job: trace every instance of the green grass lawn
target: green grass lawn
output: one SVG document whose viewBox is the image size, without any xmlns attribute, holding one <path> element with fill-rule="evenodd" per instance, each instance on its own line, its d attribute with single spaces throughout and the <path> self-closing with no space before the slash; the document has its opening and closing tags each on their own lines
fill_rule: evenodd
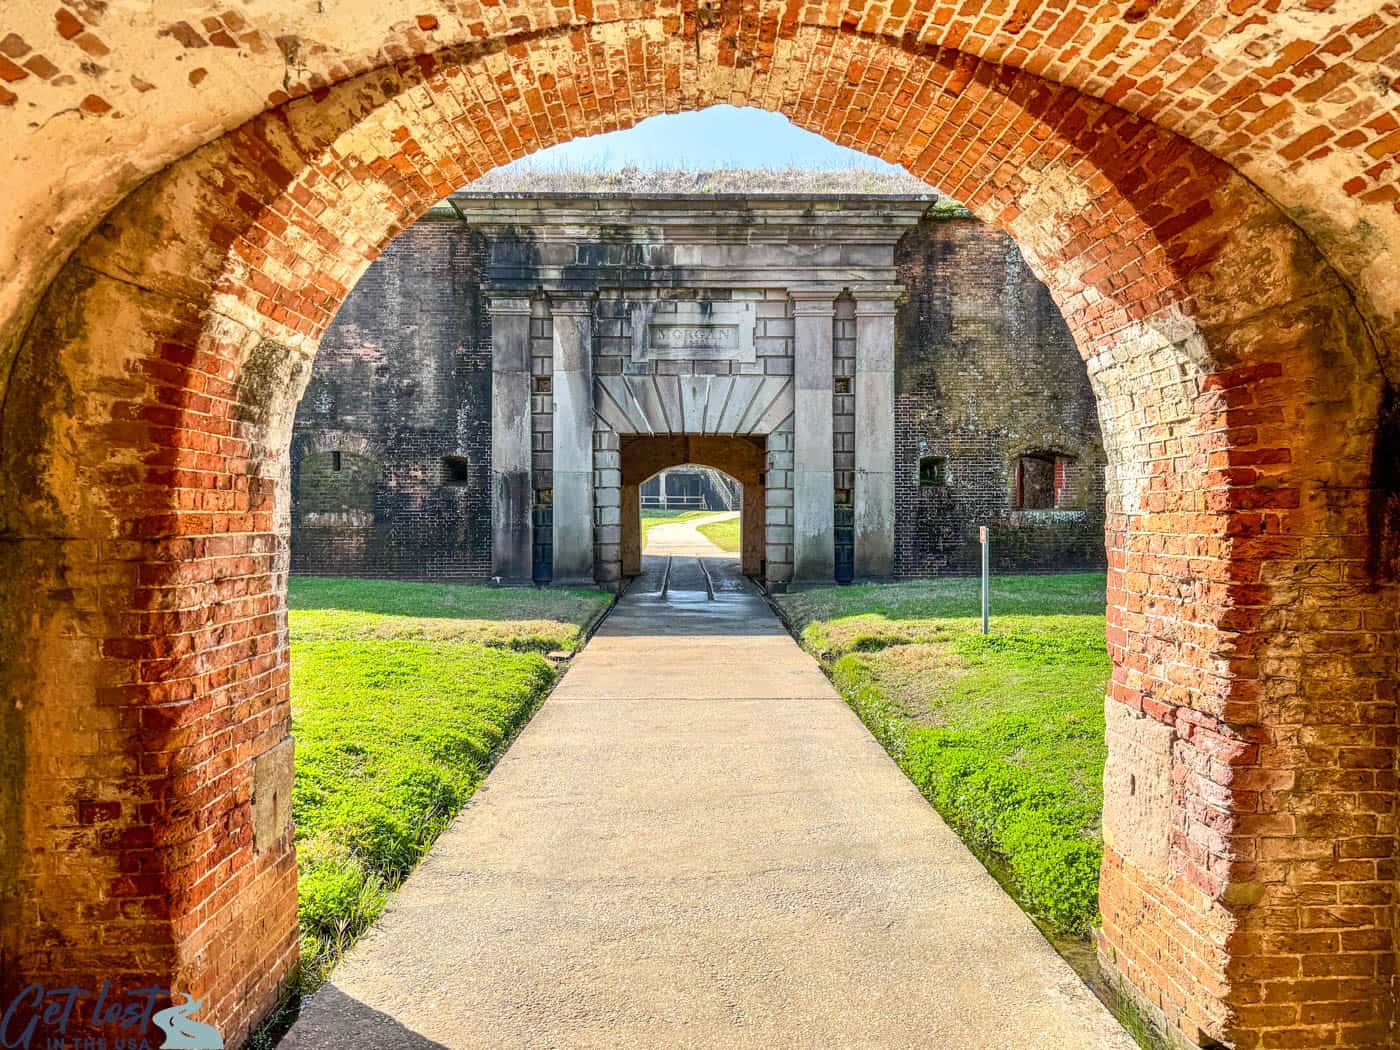
<svg viewBox="0 0 1400 1050">
<path fill-rule="evenodd" d="M 1059 934 L 1083 934 L 1096 922 L 1098 873 L 1101 860 L 1102 771 L 1105 758 L 1103 700 L 1111 666 L 1105 650 L 1105 578 L 1101 573 L 1040 577 L 1002 577 L 992 580 L 992 633 L 981 636 L 977 579 L 957 579 L 799 591 L 777 598 L 806 648 L 817 656 L 843 696 L 925 796 L 971 846 L 998 867 L 1025 908 Z"/>
<path fill-rule="evenodd" d="M 726 552 L 739 552 L 741 545 L 741 520 L 738 515 L 733 518 L 697 527 L 697 531 L 714 543 Z"/>
<path fill-rule="evenodd" d="M 522 651 L 543 652 L 577 649 L 588 625 L 603 609 L 599 592 L 587 590 L 515 588 L 407 583 L 394 581 L 299 577 L 291 579 L 289 590 L 290 623 L 293 643 L 352 639 L 414 639 L 476 643 Z"/>
<path fill-rule="evenodd" d="M 701 510 L 673 510 L 645 509 L 641 515 L 642 547 L 645 552 L 648 533 L 655 525 L 673 523 L 693 520 L 713 515 L 715 511 Z"/>
<path fill-rule="evenodd" d="M 293 578 L 289 586 L 293 732 L 297 747 L 293 806 L 298 854 L 303 993 L 320 984 L 338 956 L 380 914 L 389 893 L 404 879 L 473 792 L 501 750 L 551 688 L 557 673 L 542 652 L 577 649 L 592 621 L 607 607 L 608 595 L 591 591 L 511 589 L 336 579 Z"/>
</svg>

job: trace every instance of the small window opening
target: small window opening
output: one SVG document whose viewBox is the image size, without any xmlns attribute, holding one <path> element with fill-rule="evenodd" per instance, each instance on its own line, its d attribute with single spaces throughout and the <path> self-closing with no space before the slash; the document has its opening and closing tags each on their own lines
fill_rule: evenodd
<svg viewBox="0 0 1400 1050">
<path fill-rule="evenodd" d="M 835 506 L 843 508 L 848 508 L 853 506 L 852 490 L 848 488 L 837 488 L 835 491 Z"/>
<path fill-rule="evenodd" d="M 536 489 L 535 496 L 535 502 L 536 506 L 543 507 L 552 505 L 552 489 L 546 488 Z"/>
<path fill-rule="evenodd" d="M 552 390 L 552 375 L 537 375 L 533 377 L 533 390 L 535 394 L 549 394 Z"/>
<path fill-rule="evenodd" d="M 469 484 L 471 480 L 471 467 L 468 457 L 459 455 L 447 455 L 442 458 L 443 472 L 443 484 L 450 486 L 463 486 Z"/>
<path fill-rule="evenodd" d="M 332 470 L 339 473 L 342 469 L 342 453 L 339 451 L 332 451 Z"/>
<path fill-rule="evenodd" d="M 843 376 L 834 378 L 834 393 L 840 395 L 849 395 L 852 391 L 852 382 L 851 377 Z"/>
<path fill-rule="evenodd" d="M 946 486 L 946 457 L 936 456 L 921 456 L 919 463 L 919 485 L 926 487 Z"/>
<path fill-rule="evenodd" d="M 1064 471 L 1061 457 L 1044 454 L 1029 454 L 1018 457 L 1016 469 L 1016 506 L 1022 509 L 1052 509 L 1056 507 L 1062 494 Z"/>
</svg>

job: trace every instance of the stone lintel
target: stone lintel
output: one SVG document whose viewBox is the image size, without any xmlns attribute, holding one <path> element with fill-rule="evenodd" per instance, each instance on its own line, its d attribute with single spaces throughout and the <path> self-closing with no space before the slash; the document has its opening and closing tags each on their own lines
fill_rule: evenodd
<svg viewBox="0 0 1400 1050">
<path fill-rule="evenodd" d="M 489 311 L 492 315 L 530 315 L 532 304 L 530 297 L 509 293 L 504 294 L 488 292 L 487 306 Z"/>
<path fill-rule="evenodd" d="M 593 298 L 592 294 L 571 296 L 550 294 L 550 311 L 555 314 L 586 315 L 591 315 L 593 304 Z"/>
</svg>

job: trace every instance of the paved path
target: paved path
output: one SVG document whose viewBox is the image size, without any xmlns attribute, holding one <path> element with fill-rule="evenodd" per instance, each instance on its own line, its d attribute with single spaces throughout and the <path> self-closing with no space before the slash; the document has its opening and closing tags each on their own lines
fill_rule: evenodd
<svg viewBox="0 0 1400 1050">
<path fill-rule="evenodd" d="M 718 583 L 716 601 L 706 601 L 699 560 L 676 558 L 668 602 L 656 597 L 658 558 L 632 588 L 471 802 L 299 1020 L 283 1045 L 289 1050 L 558 1047 L 563 1048 L 955 1048 L 965 1050 L 1130 1050 L 1135 1045 L 915 791 L 730 562 L 707 562 Z"/>
<path fill-rule="evenodd" d="M 729 559 L 738 560 L 739 552 L 726 552 L 698 530 L 700 526 L 740 517 L 738 511 L 716 513 L 706 517 L 654 525 L 648 532 L 644 554 L 651 556 L 678 556 Z"/>
</svg>

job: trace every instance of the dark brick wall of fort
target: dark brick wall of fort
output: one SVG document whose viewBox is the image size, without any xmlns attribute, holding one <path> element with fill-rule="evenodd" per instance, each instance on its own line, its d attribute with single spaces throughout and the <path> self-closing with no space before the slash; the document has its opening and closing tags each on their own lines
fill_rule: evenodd
<svg viewBox="0 0 1400 1050">
<path fill-rule="evenodd" d="M 908 297 L 898 310 L 896 343 L 896 575 L 911 576 L 974 572 L 981 567 L 977 526 L 991 527 L 993 571 L 1038 571 L 1104 567 L 1104 453 L 1093 393 L 1073 339 L 1046 288 L 1033 276 L 1012 239 L 969 218 L 926 219 L 899 242 L 895 261 Z M 1059 461 L 1061 486 L 1056 507 L 1041 509 L 1017 508 L 1017 461 L 1025 454 L 1049 456 Z M 921 484 L 920 459 L 936 459 L 937 481 Z"/>
<path fill-rule="evenodd" d="M 898 309 L 896 370 L 896 574 L 903 577 L 977 571 L 977 525 L 991 526 L 995 570 L 1028 571 L 1103 567 L 1103 452 L 1087 373 L 1056 307 L 1007 237 L 968 218 L 930 218 L 903 237 L 895 259 L 908 296 Z M 359 281 L 323 341 L 308 390 L 297 412 L 292 445 L 292 568 L 296 573 L 413 579 L 482 579 L 490 576 L 490 325 L 479 281 L 488 256 L 484 237 L 457 220 L 428 218 L 402 233 Z M 1015 506 L 1017 458 L 1029 452 L 1059 457 L 1061 488 L 1054 508 L 1023 511 Z M 920 459 L 941 459 L 940 484 L 920 484 Z M 836 350 L 845 353 L 854 322 L 838 309 Z M 548 371 L 548 319 L 540 316 L 533 331 Z"/>
<path fill-rule="evenodd" d="M 490 575 L 490 329 L 479 284 L 487 253 L 484 238 L 458 221 L 425 219 L 406 230 L 361 277 L 323 340 L 308 389 L 296 415 L 292 443 L 292 571 L 306 574 L 417 579 L 474 579 Z"/>
</svg>

